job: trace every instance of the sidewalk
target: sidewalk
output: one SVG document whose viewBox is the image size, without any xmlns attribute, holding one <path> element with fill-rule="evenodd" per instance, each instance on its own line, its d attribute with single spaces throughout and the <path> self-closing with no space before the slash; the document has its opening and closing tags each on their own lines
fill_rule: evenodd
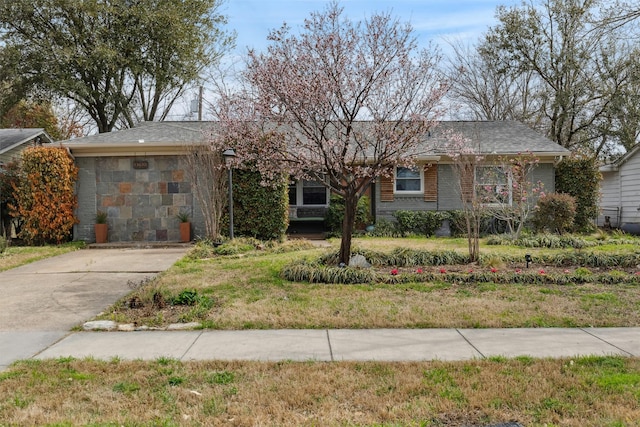
<svg viewBox="0 0 640 427">
<path fill-rule="evenodd" d="M 108 360 L 112 358 L 150 360 L 165 357 L 186 361 L 198 360 L 317 361 L 427 361 L 432 360 L 457 361 L 502 356 L 506 357 L 529 356 L 536 358 L 558 358 L 594 355 L 640 356 L 640 328 L 554 328 L 536 329 L 409 329 L 349 330 L 253 330 L 231 331 L 158 331 L 122 332 L 83 332 L 73 333 L 36 355 L 37 360 L 70 356 L 78 358 L 92 357 L 97 359 Z"/>
</svg>

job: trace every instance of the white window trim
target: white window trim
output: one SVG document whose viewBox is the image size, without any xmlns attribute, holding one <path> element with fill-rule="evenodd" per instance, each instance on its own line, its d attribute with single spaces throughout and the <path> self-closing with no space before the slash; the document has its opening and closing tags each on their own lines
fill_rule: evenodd
<svg viewBox="0 0 640 427">
<path fill-rule="evenodd" d="M 394 170 L 394 180 L 393 184 L 394 194 L 399 195 L 422 195 L 424 192 L 424 168 L 416 165 L 416 169 L 419 171 L 420 179 L 420 190 L 410 191 L 397 190 L 397 174 L 398 168 L 401 168 L 401 166 L 397 166 Z"/>
<path fill-rule="evenodd" d="M 325 187 L 326 193 L 326 204 L 303 204 L 303 186 L 304 180 L 295 180 L 296 190 L 296 199 L 298 203 L 294 205 L 288 205 L 291 207 L 325 207 L 329 206 L 330 198 L 330 190 Z"/>
<path fill-rule="evenodd" d="M 510 173 L 506 170 L 505 175 L 507 179 L 505 184 L 508 189 L 508 202 L 506 203 L 509 207 L 513 205 L 513 196 L 512 177 Z M 477 174 L 479 168 L 500 168 L 500 166 L 490 165 L 476 165 L 474 172 L 474 192 L 476 197 L 478 196 L 477 189 L 481 184 L 477 182 L 478 175 Z M 484 206 L 491 207 L 496 207 L 503 206 L 503 203 L 483 203 Z"/>
</svg>

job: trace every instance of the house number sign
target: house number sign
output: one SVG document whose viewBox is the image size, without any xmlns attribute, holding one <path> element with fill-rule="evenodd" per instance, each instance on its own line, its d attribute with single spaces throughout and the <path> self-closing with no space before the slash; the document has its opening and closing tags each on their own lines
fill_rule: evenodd
<svg viewBox="0 0 640 427">
<path fill-rule="evenodd" d="M 149 165 L 148 161 L 144 160 L 134 160 L 133 163 L 133 168 L 136 169 L 148 169 Z"/>
</svg>

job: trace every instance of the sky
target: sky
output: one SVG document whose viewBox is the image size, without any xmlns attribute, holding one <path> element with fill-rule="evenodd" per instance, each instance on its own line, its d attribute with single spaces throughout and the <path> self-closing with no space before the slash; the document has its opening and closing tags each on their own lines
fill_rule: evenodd
<svg viewBox="0 0 640 427">
<path fill-rule="evenodd" d="M 377 12 L 389 12 L 403 22 L 409 22 L 413 27 L 420 47 L 427 47 L 430 41 L 435 42 L 446 52 L 446 41 L 461 41 L 465 43 L 474 43 L 490 26 L 495 25 L 495 10 L 498 5 L 512 6 L 521 4 L 520 0 L 343 0 L 339 3 L 344 9 L 345 15 L 355 22 L 363 20 Z M 314 11 L 324 11 L 330 0 L 227 0 L 220 11 L 228 17 L 230 30 L 235 30 L 237 34 L 235 56 L 243 56 L 250 47 L 262 52 L 266 47 L 269 30 L 279 28 L 285 21 L 296 33 L 301 27 L 304 20 Z"/>
</svg>

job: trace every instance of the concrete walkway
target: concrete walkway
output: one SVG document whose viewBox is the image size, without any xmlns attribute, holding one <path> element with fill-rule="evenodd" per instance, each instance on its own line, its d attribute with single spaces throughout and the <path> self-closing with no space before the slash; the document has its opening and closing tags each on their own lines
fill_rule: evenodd
<svg viewBox="0 0 640 427">
<path fill-rule="evenodd" d="M 151 331 L 129 332 L 81 332 L 72 334 L 37 355 L 38 359 L 72 356 L 78 358 L 90 357 L 106 360 L 113 358 L 150 360 L 165 357 L 186 361 L 197 360 L 243 360 L 276 361 L 282 360 L 305 361 L 415 361 L 442 360 L 455 361 L 502 356 L 507 357 L 528 356 L 539 358 L 553 358 L 598 355 L 640 356 L 640 328 L 589 328 L 585 329 L 541 328 L 537 329 L 396 329 L 360 330 L 256 330 L 234 331 Z"/>
<path fill-rule="evenodd" d="M 361 361 L 366 360 L 389 361 L 456 360 L 480 359 L 495 356 L 570 357 L 584 355 L 619 355 L 640 357 L 640 328 L 528 329 L 456 329 L 296 330 L 195 331 L 83 332 L 70 333 L 71 329 L 94 317 L 118 299 L 130 292 L 132 286 L 165 270 L 186 254 L 188 247 L 167 248 L 123 248 L 82 250 L 47 259 L 0 273 L 0 372 L 18 359 L 67 357 L 109 359 L 113 358 L 153 360 L 163 356 L 183 360 L 234 360 Z"/>
<path fill-rule="evenodd" d="M 15 360 L 29 358 L 66 336 L 72 328 L 92 318 L 132 290 L 132 286 L 153 277 L 171 266 L 186 254 L 188 247 L 169 248 L 117 249 L 102 249 L 80 250 L 42 260 L 0 273 L 0 372 Z"/>
</svg>

